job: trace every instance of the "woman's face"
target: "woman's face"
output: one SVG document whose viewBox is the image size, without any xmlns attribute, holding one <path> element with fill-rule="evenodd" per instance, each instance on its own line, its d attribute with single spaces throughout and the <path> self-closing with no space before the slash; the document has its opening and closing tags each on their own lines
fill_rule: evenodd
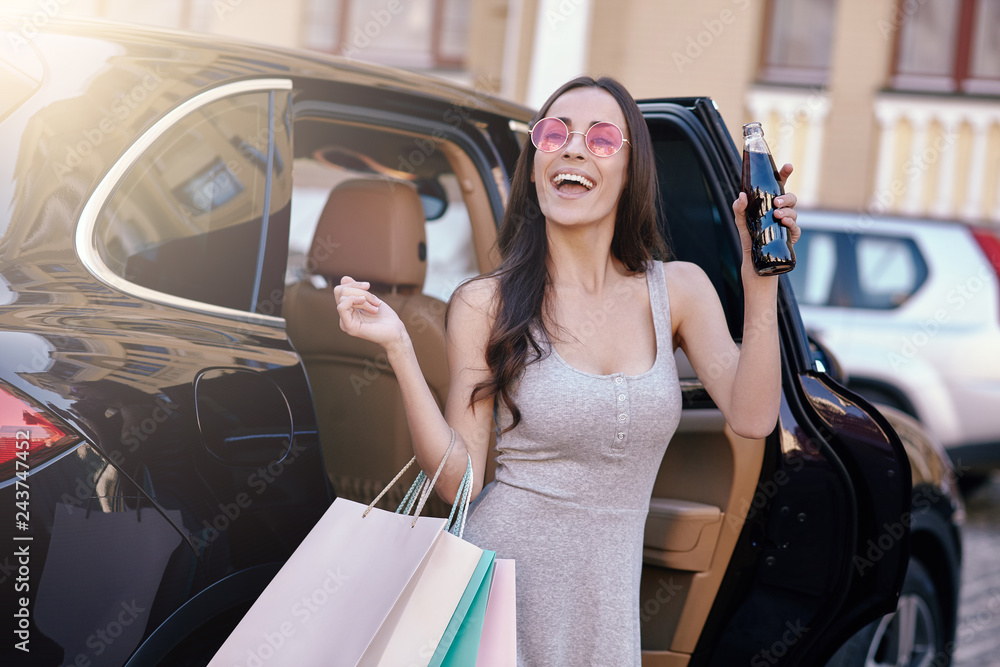
<svg viewBox="0 0 1000 667">
<path fill-rule="evenodd" d="M 597 157 L 586 148 L 584 134 L 570 134 L 567 142 L 561 149 L 550 153 L 535 151 L 531 179 L 535 184 L 541 210 L 548 223 L 564 225 L 580 225 L 609 222 L 613 228 L 618 202 L 624 187 L 631 145 L 625 143 L 616 154 L 609 157 Z M 602 88 L 583 87 L 570 90 L 558 97 L 548 110 L 546 116 L 561 118 L 571 132 L 585 132 L 596 122 L 609 121 L 620 127 L 626 139 L 630 139 L 624 115 L 614 97 Z M 589 181 L 586 185 L 573 181 L 563 181 L 560 174 L 571 174 L 583 177 Z"/>
</svg>

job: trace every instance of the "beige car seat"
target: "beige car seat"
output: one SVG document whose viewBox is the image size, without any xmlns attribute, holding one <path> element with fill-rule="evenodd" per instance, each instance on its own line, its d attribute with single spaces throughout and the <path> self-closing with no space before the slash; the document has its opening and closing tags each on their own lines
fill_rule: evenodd
<svg viewBox="0 0 1000 667">
<path fill-rule="evenodd" d="M 330 286 L 319 290 L 307 279 L 288 288 L 284 308 L 288 334 L 303 359 L 311 387 L 326 467 L 338 495 L 367 504 L 412 456 L 412 445 L 398 384 L 381 346 L 348 335 L 340 329 L 333 289 L 345 275 L 371 283 L 371 290 L 397 313 L 407 328 L 424 375 L 441 409 L 445 405 L 449 382 L 444 325 L 445 303 L 421 293 L 426 270 L 425 219 L 421 202 L 414 188 L 407 183 L 374 178 L 345 181 L 332 190 L 318 223 L 308 257 L 307 271 L 325 278 Z M 393 510 L 405 490 L 399 483 L 380 505 Z M 429 508 L 439 514 L 440 503 Z"/>
</svg>

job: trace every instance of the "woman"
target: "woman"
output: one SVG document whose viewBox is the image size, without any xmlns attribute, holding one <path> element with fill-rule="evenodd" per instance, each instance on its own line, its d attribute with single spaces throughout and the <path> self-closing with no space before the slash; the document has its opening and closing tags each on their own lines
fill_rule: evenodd
<svg viewBox="0 0 1000 667">
<path fill-rule="evenodd" d="M 680 345 L 732 429 L 744 437 L 762 438 L 774 430 L 780 402 L 780 370 L 776 310 L 777 277 L 757 277 L 751 263 L 743 194 L 732 204 L 744 249 L 742 272 L 747 336 L 740 351 L 731 339 L 718 296 L 704 272 L 693 263 L 656 261 L 667 253 L 656 227 L 657 184 L 651 140 L 642 115 L 628 92 L 614 79 L 579 77 L 562 86 L 546 102 L 516 165 L 510 199 L 498 240 L 502 261 L 497 271 L 464 284 L 451 299 L 447 336 L 451 383 L 444 417 L 425 382 L 400 318 L 368 291 L 368 284 L 346 276 L 335 290 L 344 331 L 383 345 L 399 382 L 416 455 L 423 470 L 435 470 L 455 431 L 455 446 L 436 487 L 449 502 L 454 498 L 470 454 L 474 469 L 473 505 L 464 537 L 517 562 L 519 665 L 640 665 L 638 596 L 644 523 L 657 468 L 680 417 L 680 390 L 672 351 Z M 502 432 L 495 481 L 482 489 L 494 414 Z M 782 195 L 776 215 L 798 240 L 794 194 Z M 786 164 L 779 174 L 784 181 L 792 171 Z"/>
</svg>

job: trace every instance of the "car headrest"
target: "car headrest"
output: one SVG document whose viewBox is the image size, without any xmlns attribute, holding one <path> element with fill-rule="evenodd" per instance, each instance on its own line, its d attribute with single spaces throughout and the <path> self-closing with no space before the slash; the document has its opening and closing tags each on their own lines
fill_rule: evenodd
<svg viewBox="0 0 1000 667">
<path fill-rule="evenodd" d="M 341 277 L 346 275 L 381 286 L 422 288 L 426 272 L 426 252 L 425 219 L 422 203 L 414 187 L 408 183 L 379 178 L 361 178 L 343 182 L 332 190 L 320 217 L 309 252 L 309 265 L 312 273 L 323 276 L 332 284 L 339 284 Z"/>
</svg>

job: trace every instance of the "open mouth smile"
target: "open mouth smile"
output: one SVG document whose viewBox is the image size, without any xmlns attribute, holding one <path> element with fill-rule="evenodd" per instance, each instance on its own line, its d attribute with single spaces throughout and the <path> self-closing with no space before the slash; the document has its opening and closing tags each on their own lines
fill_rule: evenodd
<svg viewBox="0 0 1000 667">
<path fill-rule="evenodd" d="M 571 173 L 558 173 L 552 180 L 553 185 L 558 190 L 567 194 L 581 194 L 591 190 L 595 187 L 595 183 L 590 179 L 583 175 Z"/>
</svg>

